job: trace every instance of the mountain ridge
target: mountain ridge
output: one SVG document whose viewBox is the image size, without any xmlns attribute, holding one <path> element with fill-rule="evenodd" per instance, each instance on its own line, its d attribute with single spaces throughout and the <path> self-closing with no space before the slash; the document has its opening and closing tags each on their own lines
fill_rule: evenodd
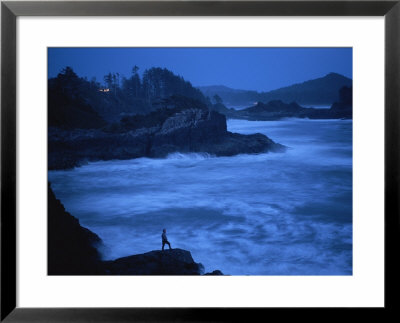
<svg viewBox="0 0 400 323">
<path fill-rule="evenodd" d="M 204 95 L 213 98 L 216 94 L 221 97 L 225 104 L 230 105 L 250 105 L 260 101 L 265 102 L 276 100 L 280 100 L 286 103 L 296 102 L 299 104 L 330 105 L 337 101 L 339 89 L 344 86 L 352 86 L 352 79 L 334 72 L 330 72 L 324 76 L 298 83 L 265 92 L 261 92 L 249 90 L 235 89 L 222 85 L 201 86 L 197 87 Z"/>
</svg>

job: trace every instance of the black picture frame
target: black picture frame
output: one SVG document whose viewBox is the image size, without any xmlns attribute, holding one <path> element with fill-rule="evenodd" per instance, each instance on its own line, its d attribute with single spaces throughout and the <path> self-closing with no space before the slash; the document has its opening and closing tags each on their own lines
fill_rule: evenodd
<svg viewBox="0 0 400 323">
<path fill-rule="evenodd" d="M 16 308 L 17 291 L 16 280 L 16 164 L 17 160 L 16 151 L 16 19 L 20 16 L 384 16 L 385 24 L 385 197 L 385 308 L 343 308 L 345 315 L 365 313 L 370 319 L 384 320 L 384 316 L 393 314 L 398 309 L 399 265 L 398 267 L 400 221 L 399 216 L 399 156 L 400 64 L 400 1 L 272 1 L 265 0 L 259 1 L 70 1 L 2 1 L 1 6 L 1 318 L 3 322 L 136 322 L 239 321 L 244 314 L 247 322 L 272 319 L 272 315 L 279 315 L 279 320 L 285 319 L 287 315 L 300 319 L 317 320 L 343 317 L 343 312 L 338 313 L 338 308 L 263 308 L 76 308 Z"/>
</svg>

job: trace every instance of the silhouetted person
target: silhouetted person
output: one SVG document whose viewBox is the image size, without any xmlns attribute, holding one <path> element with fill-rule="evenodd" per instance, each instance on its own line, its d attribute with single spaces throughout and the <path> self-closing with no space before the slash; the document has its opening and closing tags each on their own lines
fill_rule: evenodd
<svg viewBox="0 0 400 323">
<path fill-rule="evenodd" d="M 165 243 L 166 244 L 168 244 L 170 250 L 171 248 L 171 246 L 169 241 L 168 240 L 166 233 L 166 229 L 163 229 L 163 232 L 161 236 L 162 238 L 162 250 L 164 250 Z"/>
</svg>

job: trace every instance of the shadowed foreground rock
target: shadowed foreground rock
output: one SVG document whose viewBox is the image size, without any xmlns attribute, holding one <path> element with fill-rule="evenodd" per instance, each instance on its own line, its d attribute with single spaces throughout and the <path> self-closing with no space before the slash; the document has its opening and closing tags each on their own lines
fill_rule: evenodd
<svg viewBox="0 0 400 323">
<path fill-rule="evenodd" d="M 97 235 L 86 228 L 81 226 L 78 219 L 74 217 L 66 211 L 62 203 L 55 196 L 49 184 L 48 189 L 48 275 L 95 275 L 104 274 L 99 253 L 97 249 L 102 243 L 101 239 Z"/>
<path fill-rule="evenodd" d="M 120 258 L 113 261 L 107 261 L 103 263 L 107 274 L 114 275 L 200 275 L 204 273 L 204 268 L 202 264 L 194 262 L 190 252 L 182 249 L 171 249 L 173 250 L 156 251 Z"/>
</svg>

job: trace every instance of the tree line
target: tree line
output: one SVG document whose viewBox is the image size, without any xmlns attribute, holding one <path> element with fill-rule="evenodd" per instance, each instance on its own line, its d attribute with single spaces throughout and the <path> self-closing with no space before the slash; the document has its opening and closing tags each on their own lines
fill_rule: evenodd
<svg viewBox="0 0 400 323">
<path fill-rule="evenodd" d="M 85 111 L 86 114 L 94 112 L 107 122 L 115 122 L 125 115 L 147 114 L 159 108 L 166 102 L 166 99 L 172 96 L 181 96 L 193 99 L 209 106 L 211 105 L 210 99 L 204 96 L 201 91 L 192 86 L 192 84 L 183 78 L 164 68 L 153 67 L 144 71 L 142 77 L 139 75 L 139 66 L 133 66 L 129 77 L 122 76 L 118 73 L 109 73 L 104 76 L 104 84 L 100 83 L 94 77 L 90 81 L 85 77 L 79 77 L 72 68 L 68 66 L 61 70 L 57 76 L 48 80 L 49 111 L 49 115 L 64 114 L 68 112 L 67 110 L 73 106 Z"/>
</svg>

